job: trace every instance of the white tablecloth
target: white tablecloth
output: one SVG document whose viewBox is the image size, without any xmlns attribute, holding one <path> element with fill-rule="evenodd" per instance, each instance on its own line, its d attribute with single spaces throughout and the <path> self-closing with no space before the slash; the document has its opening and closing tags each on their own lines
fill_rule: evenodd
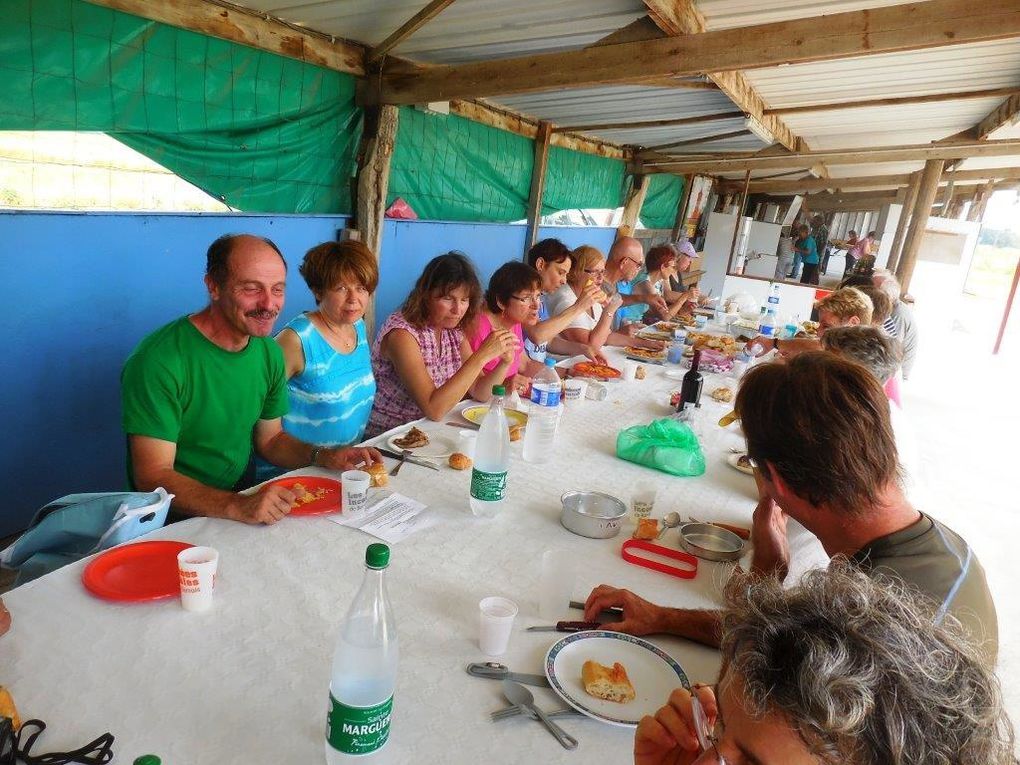
<svg viewBox="0 0 1020 765">
<path fill-rule="evenodd" d="M 150 537 L 215 546 L 221 553 L 220 573 L 213 611 L 201 615 L 184 612 L 176 601 L 121 606 L 94 598 L 81 587 L 82 561 L 15 590 L 4 597 L 15 620 L 13 630 L 0 641 L 0 684 L 10 687 L 23 717 L 38 717 L 50 724 L 36 751 L 76 748 L 107 730 L 115 735 L 116 764 L 146 753 L 160 754 L 165 765 L 321 763 L 331 656 L 337 628 L 362 577 L 364 550 L 373 538 L 320 517 L 285 519 L 272 527 L 255 527 L 214 519 L 192 519 L 161 530 Z M 426 503 L 442 521 L 394 546 L 387 577 L 402 646 L 391 739 L 379 761 L 391 763 L 498 763 L 594 761 L 624 763 L 631 758 L 633 731 L 585 719 L 566 719 L 562 725 L 581 741 L 577 753 L 564 751 L 537 722 L 521 719 L 492 724 L 487 713 L 504 705 L 499 683 L 467 676 L 466 664 L 487 659 L 477 649 L 477 602 L 486 595 L 504 595 L 521 605 L 509 652 L 499 659 L 519 672 L 540 673 L 545 652 L 562 634 L 524 632 L 524 627 L 538 623 L 537 590 L 542 551 L 556 547 L 575 553 L 581 567 L 574 597 L 582 601 L 593 586 L 603 582 L 626 586 L 656 602 L 689 607 L 716 607 L 729 567 L 702 561 L 695 580 L 680 580 L 623 562 L 618 553 L 624 537 L 597 541 L 569 534 L 559 523 L 559 495 L 570 489 L 602 490 L 629 501 L 629 488 L 638 477 L 655 479 L 661 487 L 656 516 L 675 509 L 682 514 L 749 525 L 755 497 L 754 481 L 723 462 L 729 447 L 742 445 L 739 435 L 714 423 L 729 406 L 713 402 L 707 394 L 721 379 L 707 375 L 703 411 L 707 473 L 698 478 L 676 478 L 619 460 L 613 454 L 618 430 L 669 414 L 668 393 L 680 384 L 665 377 L 663 367 L 649 366 L 646 380 L 612 384 L 607 401 L 568 404 L 559 428 L 555 457 L 545 465 L 521 461 L 521 443 L 514 443 L 507 510 L 494 520 L 475 519 L 468 508 L 469 473 L 406 465 L 390 487 Z M 677 658 L 693 681 L 714 681 L 719 665 L 718 652 L 678 639 L 654 636 L 653 641 Z M 815 539 L 790 521 L 795 570 L 826 560 Z M 563 706 L 551 690 L 535 688 L 536 702 L 547 708 Z M 427 422 L 428 428 L 455 435 L 454 427 Z M 674 531 L 664 541 L 676 545 Z"/>
</svg>

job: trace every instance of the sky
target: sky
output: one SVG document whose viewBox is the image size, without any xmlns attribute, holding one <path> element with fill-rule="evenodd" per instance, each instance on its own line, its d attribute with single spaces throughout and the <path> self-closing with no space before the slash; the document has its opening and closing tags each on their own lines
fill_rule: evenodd
<svg viewBox="0 0 1020 765">
<path fill-rule="evenodd" d="M 995 192 L 990 199 L 984 216 L 983 225 L 988 228 L 999 229 L 1011 229 L 1020 233 L 1020 201 L 1018 201 L 1018 192 L 1014 190 L 1005 191 L 1001 190 Z"/>
</svg>

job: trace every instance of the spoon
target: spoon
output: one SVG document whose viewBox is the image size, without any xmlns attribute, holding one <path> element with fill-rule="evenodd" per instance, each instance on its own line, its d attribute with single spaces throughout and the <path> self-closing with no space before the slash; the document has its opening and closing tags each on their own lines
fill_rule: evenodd
<svg viewBox="0 0 1020 765">
<path fill-rule="evenodd" d="M 524 686 L 510 680 L 503 680 L 503 693 L 508 701 L 522 709 L 528 709 L 535 713 L 541 721 L 564 748 L 571 750 L 576 748 L 578 744 L 577 740 L 568 734 L 558 725 L 549 719 L 547 715 L 534 704 L 533 694 Z"/>
<path fill-rule="evenodd" d="M 675 512 L 670 512 L 664 516 L 663 521 L 662 519 L 663 528 L 656 537 L 656 540 L 660 539 L 665 534 L 667 530 L 678 527 L 681 522 L 681 518 L 679 514 Z"/>
</svg>

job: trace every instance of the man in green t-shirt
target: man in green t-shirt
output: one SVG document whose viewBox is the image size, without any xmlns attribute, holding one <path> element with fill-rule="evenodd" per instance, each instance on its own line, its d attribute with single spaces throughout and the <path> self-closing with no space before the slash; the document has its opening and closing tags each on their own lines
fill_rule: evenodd
<svg viewBox="0 0 1020 765">
<path fill-rule="evenodd" d="M 983 569 L 968 542 L 940 522 L 914 508 L 904 495 L 888 402 L 881 385 L 865 367 L 826 351 L 804 353 L 786 363 L 760 364 L 744 376 L 735 402 L 755 470 L 760 499 L 752 520 L 753 572 L 786 579 L 789 561 L 786 525 L 788 515 L 817 537 L 829 557 L 843 556 L 874 578 L 892 578 L 934 601 L 938 621 L 950 615 L 960 620 L 989 665 L 994 667 L 998 645 L 997 615 Z M 602 585 L 590 593 L 584 617 L 593 620 L 605 607 L 623 607 L 623 620 L 603 627 L 639 635 L 664 631 L 718 646 L 721 624 L 719 611 L 666 608 L 648 602 L 628 591 Z"/>
<path fill-rule="evenodd" d="M 289 469 L 313 465 L 339 471 L 382 460 L 377 450 L 368 448 L 320 448 L 302 442 L 283 431 L 281 419 L 288 409 L 284 360 L 281 349 L 269 335 L 284 303 L 287 266 L 278 248 L 269 240 L 249 235 L 227 235 L 216 240 L 208 249 L 205 282 L 210 298 L 209 305 L 197 313 L 176 319 L 142 340 L 125 363 L 121 378 L 123 427 L 128 437 L 128 477 L 135 489 L 149 492 L 160 485 L 175 496 L 172 509 L 179 514 L 225 518 L 250 523 L 273 523 L 288 514 L 297 496 L 281 486 L 269 486 L 250 496 L 240 495 L 253 450 L 272 464 Z"/>
</svg>

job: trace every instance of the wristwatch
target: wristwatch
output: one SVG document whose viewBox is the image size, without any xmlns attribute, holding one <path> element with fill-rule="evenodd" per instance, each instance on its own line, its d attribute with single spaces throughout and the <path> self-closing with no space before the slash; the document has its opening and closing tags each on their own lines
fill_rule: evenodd
<svg viewBox="0 0 1020 765">
<path fill-rule="evenodd" d="M 312 447 L 310 459 L 310 466 L 316 466 L 318 456 L 322 449 L 322 447 L 317 445 Z"/>
<path fill-rule="evenodd" d="M 779 348 L 779 338 L 777 337 L 773 337 L 772 339 L 773 341 L 772 346 L 773 350 L 778 350 Z"/>
</svg>

